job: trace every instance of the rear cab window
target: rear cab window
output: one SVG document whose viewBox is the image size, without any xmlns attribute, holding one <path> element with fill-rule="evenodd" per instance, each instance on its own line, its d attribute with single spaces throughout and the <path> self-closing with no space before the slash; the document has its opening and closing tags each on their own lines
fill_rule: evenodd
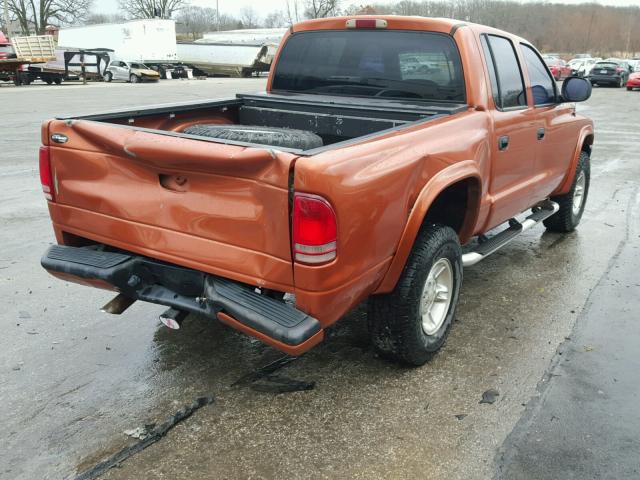
<svg viewBox="0 0 640 480">
<path fill-rule="evenodd" d="M 494 35 L 482 34 L 481 40 L 492 86 L 492 91 L 496 108 L 503 110 L 527 108 L 527 102 L 524 79 L 514 46 L 510 40 L 504 37 Z"/>
<path fill-rule="evenodd" d="M 276 64 L 272 86 L 272 90 L 314 94 L 403 99 L 407 100 L 466 103 L 462 65 L 456 44 L 450 36 L 433 32 L 417 32 L 390 30 L 320 30 L 316 31 L 295 33 L 286 42 Z"/>
</svg>

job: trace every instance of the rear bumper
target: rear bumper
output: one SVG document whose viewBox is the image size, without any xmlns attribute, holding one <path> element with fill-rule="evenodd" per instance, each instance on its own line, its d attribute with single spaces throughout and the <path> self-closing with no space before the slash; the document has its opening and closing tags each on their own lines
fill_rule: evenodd
<svg viewBox="0 0 640 480">
<path fill-rule="evenodd" d="M 608 76 L 601 75 L 597 75 L 591 74 L 589 77 L 590 81 L 593 82 L 601 83 L 618 84 L 620 81 L 621 77 L 620 76 L 616 76 L 606 75 Z"/>
<path fill-rule="evenodd" d="M 318 320 L 284 302 L 258 293 L 251 287 L 223 278 L 126 252 L 101 251 L 93 247 L 73 247 L 54 245 L 46 252 L 41 261 L 43 267 L 52 274 L 80 283 L 109 286 L 132 299 L 165 305 L 176 309 L 204 315 L 210 317 L 219 317 L 224 323 L 253 336 L 291 355 L 298 355 L 314 346 L 323 339 L 323 331 Z"/>
</svg>

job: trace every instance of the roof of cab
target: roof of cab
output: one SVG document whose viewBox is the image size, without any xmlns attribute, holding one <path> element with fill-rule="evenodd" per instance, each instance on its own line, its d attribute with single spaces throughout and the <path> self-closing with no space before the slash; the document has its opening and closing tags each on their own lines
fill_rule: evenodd
<svg viewBox="0 0 640 480">
<path fill-rule="evenodd" d="M 455 19 L 412 16 L 380 15 L 358 15 L 354 16 L 333 17 L 303 21 L 292 26 L 292 33 L 313 30 L 333 30 L 346 29 L 346 21 L 352 19 L 382 19 L 387 21 L 387 29 L 414 30 L 425 30 L 444 33 L 450 33 L 453 28 L 457 26 L 461 26 L 466 23 Z"/>
<path fill-rule="evenodd" d="M 315 30 L 337 30 L 346 29 L 346 21 L 352 19 L 381 19 L 387 21 L 387 30 L 416 30 L 437 32 L 453 35 L 458 28 L 465 27 L 469 27 L 479 33 L 493 33 L 499 35 L 506 36 L 517 42 L 523 42 L 528 43 L 527 40 L 508 32 L 484 25 L 448 18 L 413 16 L 383 15 L 356 15 L 352 16 L 332 17 L 303 21 L 292 26 L 290 32 L 292 33 Z"/>
</svg>

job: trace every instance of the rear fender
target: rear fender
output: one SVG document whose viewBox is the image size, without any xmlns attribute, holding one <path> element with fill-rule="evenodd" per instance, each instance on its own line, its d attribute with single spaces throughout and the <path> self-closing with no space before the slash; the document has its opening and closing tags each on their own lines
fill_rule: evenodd
<svg viewBox="0 0 640 480">
<path fill-rule="evenodd" d="M 589 146 L 593 145 L 594 135 L 593 125 L 586 125 L 581 129 L 578 141 L 575 148 L 572 161 L 564 179 L 561 184 L 552 194 L 554 196 L 568 193 L 571 188 L 574 178 L 577 164 L 581 153 L 585 144 Z"/>
<path fill-rule="evenodd" d="M 374 293 L 378 294 L 392 292 L 401 274 L 418 233 L 429 210 L 435 199 L 448 187 L 460 181 L 471 178 L 480 179 L 477 162 L 470 160 L 466 160 L 455 164 L 441 171 L 429 180 L 420 193 L 410 214 L 393 259 L 385 276 Z M 471 237 L 477 220 L 480 206 L 480 198 L 469 198 L 469 202 L 463 225 L 459 234 L 462 244 Z"/>
</svg>

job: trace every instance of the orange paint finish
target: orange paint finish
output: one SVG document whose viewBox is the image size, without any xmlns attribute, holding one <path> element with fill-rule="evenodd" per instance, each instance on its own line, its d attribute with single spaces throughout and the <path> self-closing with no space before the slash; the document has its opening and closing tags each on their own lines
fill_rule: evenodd
<svg viewBox="0 0 640 480">
<path fill-rule="evenodd" d="M 62 280 L 82 285 L 105 290 L 112 291 L 118 291 L 114 286 L 107 282 L 99 279 L 88 279 L 76 276 L 71 274 L 59 272 L 49 271 L 51 275 Z"/>
<path fill-rule="evenodd" d="M 310 338 L 299 345 L 292 346 L 278 341 L 239 322 L 232 317 L 220 311 L 217 316 L 221 322 L 235 329 L 260 340 L 264 343 L 273 347 L 291 356 L 297 356 L 301 355 L 318 344 L 321 343 L 324 338 L 324 331 L 321 330 Z"/>
</svg>

